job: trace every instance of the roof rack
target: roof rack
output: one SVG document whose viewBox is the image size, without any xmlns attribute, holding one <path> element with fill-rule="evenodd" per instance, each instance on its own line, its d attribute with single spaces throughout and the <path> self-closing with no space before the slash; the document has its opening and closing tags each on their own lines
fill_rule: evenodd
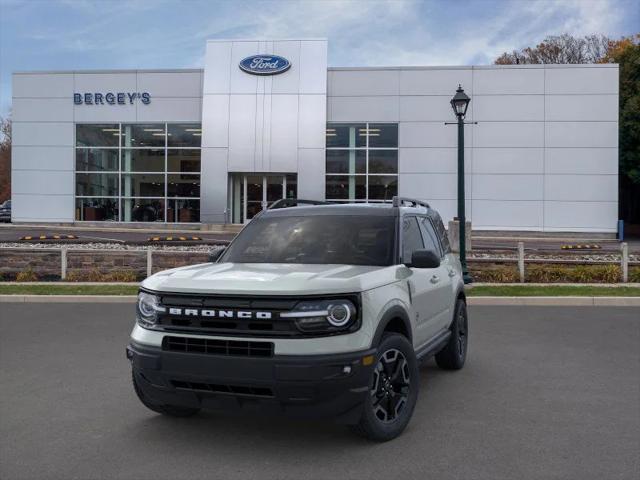
<svg viewBox="0 0 640 480">
<path fill-rule="evenodd" d="M 284 208 L 293 207 L 301 205 L 325 205 L 329 203 L 317 200 L 313 200 L 292 198 L 285 198 L 275 201 L 270 207 L 269 205 L 268 210 Z"/>
<path fill-rule="evenodd" d="M 407 206 L 421 206 L 430 209 L 430 205 L 426 202 L 421 201 L 416 199 L 405 197 L 393 196 L 392 203 L 393 207 L 399 207 L 404 206 L 405 203 L 412 204 Z"/>
</svg>

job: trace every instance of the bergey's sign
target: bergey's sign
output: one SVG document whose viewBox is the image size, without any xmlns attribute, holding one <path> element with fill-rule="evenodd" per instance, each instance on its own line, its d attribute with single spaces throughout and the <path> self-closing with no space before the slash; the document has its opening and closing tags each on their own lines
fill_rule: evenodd
<svg viewBox="0 0 640 480">
<path fill-rule="evenodd" d="M 119 105 L 134 104 L 137 100 L 146 105 L 150 103 L 151 97 L 148 92 L 118 92 L 116 93 L 109 92 L 105 93 L 74 93 L 74 104 L 79 105 Z"/>
<path fill-rule="evenodd" d="M 248 73 L 256 75 L 273 75 L 285 72 L 292 66 L 286 58 L 275 55 L 253 55 L 242 60 L 239 64 L 240 69 Z"/>
</svg>

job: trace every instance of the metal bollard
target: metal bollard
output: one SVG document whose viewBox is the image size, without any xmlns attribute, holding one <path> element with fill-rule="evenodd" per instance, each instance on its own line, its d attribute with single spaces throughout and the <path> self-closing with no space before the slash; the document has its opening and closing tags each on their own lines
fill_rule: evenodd
<svg viewBox="0 0 640 480">
<path fill-rule="evenodd" d="M 68 248 L 66 246 L 62 246 L 61 249 L 61 280 L 65 280 L 67 275 L 67 252 Z"/>
<path fill-rule="evenodd" d="M 621 259 L 622 281 L 623 283 L 627 283 L 628 281 L 629 260 L 628 245 L 625 241 L 621 245 Z"/>
<path fill-rule="evenodd" d="M 524 243 L 522 242 L 518 242 L 518 267 L 519 273 L 520 283 L 525 283 L 525 271 L 524 248 Z"/>
<path fill-rule="evenodd" d="M 152 247 L 148 246 L 150 247 L 147 247 L 147 277 L 151 276 L 152 274 L 152 268 L 153 264 L 152 259 Z"/>
</svg>

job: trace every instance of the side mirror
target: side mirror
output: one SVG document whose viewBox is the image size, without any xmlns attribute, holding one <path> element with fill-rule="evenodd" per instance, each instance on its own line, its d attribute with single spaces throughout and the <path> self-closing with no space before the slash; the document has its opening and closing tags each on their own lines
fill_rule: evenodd
<svg viewBox="0 0 640 480">
<path fill-rule="evenodd" d="M 226 247 L 222 247 L 215 250 L 209 252 L 208 261 L 210 263 L 216 263 L 219 258 L 226 249 Z"/>
<path fill-rule="evenodd" d="M 423 250 L 417 250 L 413 252 L 411 262 L 407 267 L 420 268 L 436 268 L 440 266 L 440 259 L 436 253 L 431 250 L 421 249 Z"/>
</svg>

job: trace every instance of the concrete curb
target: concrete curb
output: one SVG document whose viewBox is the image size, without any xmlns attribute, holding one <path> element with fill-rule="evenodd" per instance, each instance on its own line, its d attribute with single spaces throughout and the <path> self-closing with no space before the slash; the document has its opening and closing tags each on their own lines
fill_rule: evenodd
<svg viewBox="0 0 640 480">
<path fill-rule="evenodd" d="M 474 306 L 627 306 L 640 307 L 640 297 L 530 297 L 480 297 L 468 297 L 468 304 Z M 121 303 L 135 303 L 137 297 L 133 295 L 0 295 L 0 303 Z"/>
</svg>

